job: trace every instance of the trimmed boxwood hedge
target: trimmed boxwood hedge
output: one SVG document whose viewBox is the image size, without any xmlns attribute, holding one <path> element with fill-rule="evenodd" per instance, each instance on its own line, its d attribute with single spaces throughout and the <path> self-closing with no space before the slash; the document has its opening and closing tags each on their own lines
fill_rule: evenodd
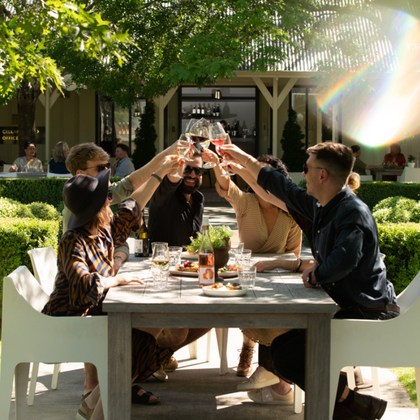
<svg viewBox="0 0 420 420">
<path fill-rule="evenodd" d="M 62 190 L 67 178 L 60 178 L 46 177 L 44 178 L 37 178 L 33 179 L 29 178 L 0 178 L 0 197 L 9 198 L 20 202 L 24 204 L 29 204 L 35 202 L 42 202 L 53 205 L 57 210 L 61 212 L 63 208 Z M 111 183 L 121 179 L 120 177 L 111 177 Z"/>
<path fill-rule="evenodd" d="M 379 238 L 379 245 L 381 252 L 385 254 L 385 263 L 387 270 L 387 277 L 394 285 L 397 294 L 401 293 L 415 277 L 420 270 L 420 224 L 416 223 L 391 223 L 387 224 L 378 224 Z"/>
<path fill-rule="evenodd" d="M 371 211 L 374 206 L 380 202 L 380 201 L 389 197 L 400 196 L 416 200 L 419 200 L 420 190 L 420 183 L 411 182 L 407 183 L 391 182 L 378 182 L 362 181 L 360 186 L 356 193 L 357 196 L 368 205 Z M 299 183 L 299 187 L 306 188 L 306 180 L 301 180 Z"/>
</svg>

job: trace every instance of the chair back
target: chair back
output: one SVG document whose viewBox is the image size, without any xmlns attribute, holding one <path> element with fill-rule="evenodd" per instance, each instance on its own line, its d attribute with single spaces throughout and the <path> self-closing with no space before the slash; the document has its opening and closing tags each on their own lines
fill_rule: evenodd
<svg viewBox="0 0 420 420">
<path fill-rule="evenodd" d="M 407 287 L 406 287 L 404 291 L 400 293 L 397 297 L 397 301 L 402 313 L 406 312 L 420 297 L 420 271 L 416 276 Z"/>
<path fill-rule="evenodd" d="M 37 248 L 29 250 L 28 251 L 31 261 L 35 277 L 41 285 L 47 294 L 50 295 L 53 291 L 58 269 L 57 268 L 57 258 L 55 250 L 51 247 L 45 247 L 43 248 Z"/>
<path fill-rule="evenodd" d="M 49 296 L 43 289 L 26 266 L 19 266 L 13 273 L 6 277 L 6 278 L 11 280 L 16 290 L 36 311 L 40 312 L 43 308 L 49 299 Z"/>
</svg>

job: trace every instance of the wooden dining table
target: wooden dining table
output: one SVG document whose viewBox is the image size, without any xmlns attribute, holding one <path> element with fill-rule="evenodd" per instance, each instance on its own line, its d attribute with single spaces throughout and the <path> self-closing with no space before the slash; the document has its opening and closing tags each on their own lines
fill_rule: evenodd
<svg viewBox="0 0 420 420">
<path fill-rule="evenodd" d="M 402 168 L 383 167 L 380 167 L 376 168 L 370 169 L 371 174 L 373 175 L 376 181 L 382 181 L 384 175 L 385 176 L 391 175 L 394 176 L 401 176 L 401 173 L 402 175 L 404 169 Z"/>
<path fill-rule="evenodd" d="M 212 297 L 205 295 L 196 278 L 185 275 L 170 276 L 166 290 L 155 290 L 150 270 L 151 262 L 150 258 L 137 258 L 130 256 L 129 260 L 122 265 L 120 272 L 138 273 L 144 281 L 145 285 L 135 284 L 112 288 L 108 292 L 103 304 L 104 311 L 108 313 L 108 420 L 131 420 L 131 329 L 136 327 L 165 328 L 297 328 L 306 330 L 305 420 L 329 419 L 330 339 L 331 316 L 336 310 L 336 303 L 320 288 L 307 288 L 303 286 L 300 273 L 293 273 L 277 269 L 272 271 L 257 274 L 255 287 L 247 292 L 245 296 L 235 297 Z M 259 256 L 254 256 L 253 261 L 260 260 Z"/>
</svg>

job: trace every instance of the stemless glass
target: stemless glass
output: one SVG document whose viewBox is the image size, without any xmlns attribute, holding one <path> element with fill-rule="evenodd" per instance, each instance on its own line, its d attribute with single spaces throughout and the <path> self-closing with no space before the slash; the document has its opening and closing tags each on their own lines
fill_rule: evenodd
<svg viewBox="0 0 420 420">
<path fill-rule="evenodd" d="M 164 290 L 167 286 L 167 282 L 169 274 L 169 252 L 168 243 L 160 242 L 153 242 L 152 245 L 152 265 L 151 269 L 154 282 L 154 287 L 159 290 Z"/>
</svg>

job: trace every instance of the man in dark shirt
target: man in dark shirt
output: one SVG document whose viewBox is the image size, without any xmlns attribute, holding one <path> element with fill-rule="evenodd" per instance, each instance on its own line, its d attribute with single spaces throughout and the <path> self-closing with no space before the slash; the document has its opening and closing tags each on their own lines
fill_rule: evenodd
<svg viewBox="0 0 420 420">
<path fill-rule="evenodd" d="M 189 245 L 191 236 L 195 237 L 197 233 L 201 231 L 204 208 L 204 196 L 198 190 L 202 183 L 202 164 L 201 152 L 194 148 L 194 153 L 192 157 L 193 161 L 187 161 L 184 170 L 183 178 L 180 182 L 179 179 L 169 175 L 165 177 L 151 199 L 149 207 L 149 229 L 150 243 L 157 242 L 166 242 L 171 246 L 182 246 Z"/>
<path fill-rule="evenodd" d="M 393 287 L 386 279 L 386 270 L 379 253 L 377 227 L 368 207 L 352 193 L 346 184 L 354 162 L 352 150 L 343 144 L 326 142 L 313 146 L 307 150 L 309 157 L 303 168 L 304 175 L 307 182 L 307 190 L 300 188 L 288 180 L 274 168 L 261 167 L 257 161 L 234 146 L 223 146 L 222 151 L 230 158 L 243 165 L 257 180 L 260 186 L 278 198 L 284 201 L 288 207 L 293 209 L 313 222 L 313 246 L 316 262 L 313 267 L 304 271 L 302 277 L 305 287 L 315 287 L 319 284 L 340 307 L 334 318 L 367 319 L 388 319 L 398 316 L 399 312 Z M 280 375 L 305 389 L 305 330 L 293 330 L 279 337 L 272 342 L 271 351 L 275 366 Z M 386 408 L 386 401 L 353 392 L 347 388 L 345 376 L 341 376 L 335 405 L 334 420 L 350 419 L 381 419 Z"/>
</svg>

